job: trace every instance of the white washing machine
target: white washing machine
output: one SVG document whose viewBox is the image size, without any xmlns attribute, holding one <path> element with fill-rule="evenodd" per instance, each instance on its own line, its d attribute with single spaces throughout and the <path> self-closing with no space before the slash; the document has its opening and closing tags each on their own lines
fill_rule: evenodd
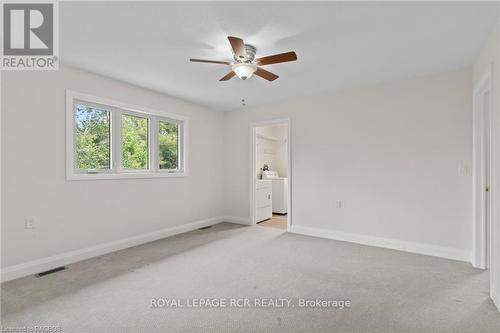
<svg viewBox="0 0 500 333">
<path fill-rule="evenodd" d="M 263 179 L 261 180 L 257 180 L 256 184 L 255 197 L 255 218 L 256 222 L 260 222 L 272 218 L 272 181 L 267 179 Z"/>
<path fill-rule="evenodd" d="M 263 171 L 262 179 L 268 179 L 272 180 L 272 212 L 280 214 L 286 214 L 287 210 L 288 186 L 288 177 L 279 177 L 278 171 L 272 170 L 268 171 Z"/>
</svg>

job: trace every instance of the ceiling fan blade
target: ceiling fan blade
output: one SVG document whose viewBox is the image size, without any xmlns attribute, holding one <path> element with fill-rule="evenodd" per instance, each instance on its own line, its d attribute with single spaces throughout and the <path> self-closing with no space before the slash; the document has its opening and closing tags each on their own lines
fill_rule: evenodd
<svg viewBox="0 0 500 333">
<path fill-rule="evenodd" d="M 259 65 L 266 65 L 285 62 L 293 61 L 297 60 L 297 56 L 295 52 L 291 51 L 292 52 L 287 52 L 285 53 L 268 56 L 256 59 L 255 58 L 255 62 Z"/>
<path fill-rule="evenodd" d="M 235 73 L 236 72 L 232 71 L 230 72 L 219 80 L 220 81 L 226 81 L 230 79 L 235 76 Z"/>
<path fill-rule="evenodd" d="M 195 62 L 208 63 L 222 64 L 227 65 L 231 65 L 231 63 L 230 62 L 222 61 L 207 60 L 199 59 L 190 59 L 191 62 Z"/>
<path fill-rule="evenodd" d="M 255 72 L 254 74 L 263 78 L 269 81 L 273 81 L 277 79 L 279 76 L 272 73 L 268 71 L 258 67 Z"/>
<path fill-rule="evenodd" d="M 245 47 L 243 40 L 240 38 L 231 36 L 227 36 L 230 43 L 234 53 L 237 58 L 239 58 L 244 59 L 246 54 Z"/>
</svg>

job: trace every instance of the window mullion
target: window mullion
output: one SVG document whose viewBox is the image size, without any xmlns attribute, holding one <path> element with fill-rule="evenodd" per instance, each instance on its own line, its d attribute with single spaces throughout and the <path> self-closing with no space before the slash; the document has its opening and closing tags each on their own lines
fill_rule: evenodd
<svg viewBox="0 0 500 333">
<path fill-rule="evenodd" d="M 184 151 L 184 123 L 178 123 L 178 135 L 177 139 L 178 145 L 177 149 L 178 159 L 178 163 L 177 167 L 179 171 L 183 172 L 185 170 L 184 167 L 185 160 Z"/>
<path fill-rule="evenodd" d="M 157 132 L 158 134 L 158 118 L 152 115 L 149 119 L 149 134 L 148 132 L 149 140 L 149 161 L 150 165 L 149 169 L 153 172 L 157 172 L 158 168 L 159 146 L 158 137 Z"/>
<path fill-rule="evenodd" d="M 117 109 L 113 109 L 112 113 L 113 115 L 113 142 L 114 146 L 113 153 L 113 173 L 120 173 L 122 170 L 122 128 L 121 124 L 122 120 L 122 114 L 121 110 Z"/>
</svg>

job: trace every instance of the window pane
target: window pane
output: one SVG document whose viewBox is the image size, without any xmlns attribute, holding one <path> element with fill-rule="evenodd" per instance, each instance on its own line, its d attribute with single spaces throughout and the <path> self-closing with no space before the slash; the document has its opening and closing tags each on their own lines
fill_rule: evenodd
<svg viewBox="0 0 500 333">
<path fill-rule="evenodd" d="M 178 146 L 179 142 L 178 137 L 178 124 L 160 121 L 159 124 L 159 169 L 178 169 Z"/>
<path fill-rule="evenodd" d="M 110 118 L 110 112 L 76 104 L 75 116 L 76 132 L 76 160 L 77 169 L 110 169 Z"/>
<path fill-rule="evenodd" d="M 149 158 L 148 153 L 148 120 L 149 119 L 130 115 L 122 115 L 122 147 L 123 167 L 129 169 L 148 169 L 148 162 Z"/>
</svg>

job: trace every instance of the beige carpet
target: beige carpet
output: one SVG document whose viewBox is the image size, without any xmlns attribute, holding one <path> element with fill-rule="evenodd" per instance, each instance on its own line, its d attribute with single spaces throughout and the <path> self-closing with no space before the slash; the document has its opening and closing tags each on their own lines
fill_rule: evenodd
<svg viewBox="0 0 500 333">
<path fill-rule="evenodd" d="M 199 230 L 74 264 L 67 270 L 40 278 L 31 276 L 2 284 L 2 327 L 46 325 L 59 326 L 63 332 L 385 332 L 500 332 L 500 315 L 488 297 L 488 273 L 471 268 L 470 264 L 389 250 L 291 234 L 273 228 L 245 227 L 224 223 L 205 230 Z M 150 308 L 151 298 L 178 298 L 182 302 L 194 298 L 246 298 L 250 300 L 273 298 L 291 298 L 295 306 L 300 298 L 339 300 L 350 300 L 351 308 L 252 307 L 248 308 Z"/>
</svg>

